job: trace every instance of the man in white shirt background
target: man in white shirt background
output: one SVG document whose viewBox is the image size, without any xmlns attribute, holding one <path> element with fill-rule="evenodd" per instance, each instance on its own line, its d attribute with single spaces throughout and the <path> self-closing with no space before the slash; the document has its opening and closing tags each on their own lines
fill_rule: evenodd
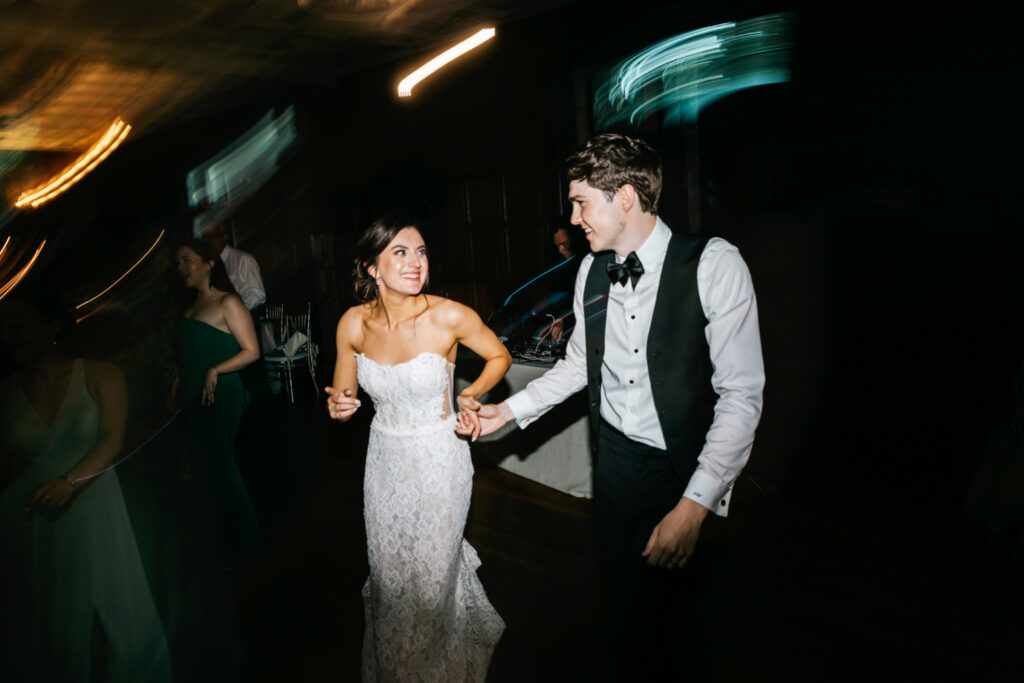
<svg viewBox="0 0 1024 683">
<path fill-rule="evenodd" d="M 202 236 L 219 254 L 225 266 L 228 276 L 247 309 L 252 313 L 266 304 L 266 296 L 259 266 L 253 255 L 231 245 L 231 232 L 221 220 L 204 229 Z"/>
<path fill-rule="evenodd" d="M 594 500 L 599 559 L 610 605 L 613 642 L 625 680 L 681 680 L 694 677 L 678 668 L 683 643 L 668 641 L 670 625 L 689 617 L 669 612 L 678 581 L 672 573 L 691 561 L 707 513 L 727 516 L 732 488 L 750 454 L 761 411 L 764 376 L 756 302 L 749 272 L 737 249 L 725 240 L 673 233 L 656 213 L 661 189 L 661 160 L 643 140 L 615 134 L 602 134 L 568 159 L 569 197 L 573 207 L 572 223 L 582 228 L 593 252 L 582 261 L 575 285 L 574 310 L 577 320 L 563 361 L 503 403 L 479 407 L 482 434 L 491 433 L 513 419 L 523 429 L 555 405 L 586 387 L 590 396 L 592 447 L 595 451 Z"/>
</svg>

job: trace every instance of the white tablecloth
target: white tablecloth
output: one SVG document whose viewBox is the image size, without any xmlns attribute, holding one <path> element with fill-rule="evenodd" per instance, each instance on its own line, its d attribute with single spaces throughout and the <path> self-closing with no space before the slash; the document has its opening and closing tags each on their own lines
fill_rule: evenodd
<svg viewBox="0 0 1024 683">
<path fill-rule="evenodd" d="M 589 419 L 586 408 L 586 391 L 572 397 L 523 430 L 511 423 L 492 435 L 479 439 L 473 446 L 474 455 L 485 457 L 506 470 L 578 497 L 590 498 L 592 494 L 591 469 L 591 455 L 589 445 Z M 543 374 L 551 365 L 515 362 L 505 377 L 481 402 L 498 402 L 523 388 L 533 379 Z M 469 384 L 477 375 L 482 366 L 477 362 L 460 358 L 456 366 L 456 393 Z"/>
</svg>

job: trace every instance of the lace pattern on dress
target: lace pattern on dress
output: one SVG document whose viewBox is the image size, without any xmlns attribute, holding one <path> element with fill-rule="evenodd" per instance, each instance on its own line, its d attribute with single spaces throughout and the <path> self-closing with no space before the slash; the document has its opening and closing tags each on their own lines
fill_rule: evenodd
<svg viewBox="0 0 1024 683">
<path fill-rule="evenodd" d="M 505 626 L 491 605 L 475 572 L 480 563 L 476 551 L 462 538 L 470 500 L 473 472 L 468 445 L 455 434 L 451 399 L 454 366 L 438 354 L 424 353 L 396 366 L 381 365 L 357 353 L 358 382 L 373 399 L 376 412 L 371 428 L 364 483 L 364 506 L 370 573 L 363 590 L 366 625 L 363 649 L 363 681 L 483 681 L 493 649 Z"/>
</svg>

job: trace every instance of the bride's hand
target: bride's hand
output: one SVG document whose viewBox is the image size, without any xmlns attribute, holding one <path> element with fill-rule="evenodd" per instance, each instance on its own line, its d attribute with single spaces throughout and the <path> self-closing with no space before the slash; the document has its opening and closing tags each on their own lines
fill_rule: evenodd
<svg viewBox="0 0 1024 683">
<path fill-rule="evenodd" d="M 459 407 L 458 419 L 455 430 L 458 434 L 471 437 L 471 441 L 475 441 L 480 434 L 481 428 L 478 413 L 481 404 L 473 397 L 459 395 L 456 400 Z"/>
<path fill-rule="evenodd" d="M 325 387 L 325 391 L 328 395 L 327 406 L 330 418 L 342 421 L 347 421 L 361 405 L 360 401 L 352 396 L 351 390 L 347 389 L 339 391 L 331 387 Z"/>
</svg>

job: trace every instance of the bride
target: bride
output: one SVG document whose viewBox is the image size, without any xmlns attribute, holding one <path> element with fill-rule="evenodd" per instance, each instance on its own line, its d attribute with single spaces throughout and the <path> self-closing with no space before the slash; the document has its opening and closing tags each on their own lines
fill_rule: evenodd
<svg viewBox="0 0 1024 683">
<path fill-rule="evenodd" d="M 422 293 L 429 275 L 426 245 L 416 225 L 392 217 L 376 221 L 358 238 L 355 274 L 356 297 L 363 303 L 347 310 L 337 326 L 337 363 L 327 403 L 331 418 L 346 422 L 360 406 L 357 394 L 360 384 L 373 399 L 376 412 L 371 427 L 364 479 L 364 508 L 370 575 L 363 589 L 365 620 L 362 666 L 363 681 L 483 681 L 493 649 L 505 625 L 488 600 L 475 571 L 480 563 L 475 550 L 462 538 L 470 501 L 473 470 L 468 445 L 455 432 L 476 439 L 480 428 L 473 410 L 452 411 L 453 362 L 460 342 L 487 361 L 479 377 L 455 398 L 460 408 L 469 408 L 501 379 L 512 362 L 507 350 L 472 309 L 450 300 Z"/>
</svg>

